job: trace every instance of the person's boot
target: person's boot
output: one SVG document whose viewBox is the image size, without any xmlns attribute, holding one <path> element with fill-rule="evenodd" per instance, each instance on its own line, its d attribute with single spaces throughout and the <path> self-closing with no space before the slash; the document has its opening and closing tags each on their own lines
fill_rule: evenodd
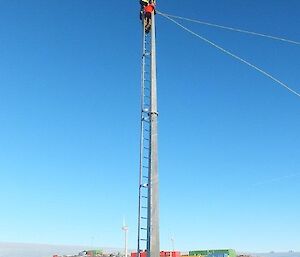
<svg viewBox="0 0 300 257">
<path fill-rule="evenodd" d="M 148 24 L 147 25 L 145 29 L 145 32 L 148 34 L 150 32 L 151 26 L 152 25 Z"/>
</svg>

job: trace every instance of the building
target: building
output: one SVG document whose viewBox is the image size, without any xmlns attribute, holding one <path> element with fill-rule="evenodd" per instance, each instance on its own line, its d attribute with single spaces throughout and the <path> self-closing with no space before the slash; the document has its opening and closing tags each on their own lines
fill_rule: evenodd
<svg viewBox="0 0 300 257">
<path fill-rule="evenodd" d="M 203 250 L 189 251 L 189 256 L 194 256 L 211 257 L 235 257 L 237 256 L 235 250 L 231 249 L 219 249 L 215 250 Z"/>
<path fill-rule="evenodd" d="M 160 257 L 181 257 L 181 253 L 178 251 L 161 251 L 160 253 Z M 141 252 L 140 253 L 140 257 L 147 257 L 147 251 L 143 251 Z M 131 255 L 131 257 L 137 257 L 137 253 L 136 252 L 132 252 Z"/>
</svg>

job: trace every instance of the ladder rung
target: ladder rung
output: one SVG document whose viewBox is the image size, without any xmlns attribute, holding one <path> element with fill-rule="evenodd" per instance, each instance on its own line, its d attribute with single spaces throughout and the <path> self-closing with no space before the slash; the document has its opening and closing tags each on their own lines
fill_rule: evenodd
<svg viewBox="0 0 300 257">
<path fill-rule="evenodd" d="M 147 209 L 147 207 L 145 206 L 140 207 L 143 209 Z"/>
<path fill-rule="evenodd" d="M 139 239 L 142 241 L 147 241 L 147 239 Z"/>
<path fill-rule="evenodd" d="M 141 219 L 147 220 L 147 217 L 141 217 Z"/>
<path fill-rule="evenodd" d="M 144 148 L 144 149 L 149 150 L 149 148 L 145 147 Z"/>
<path fill-rule="evenodd" d="M 144 176 L 142 177 L 148 179 L 148 176 Z"/>
<path fill-rule="evenodd" d="M 147 196 L 143 196 L 141 197 L 147 199 L 148 197 Z"/>
<path fill-rule="evenodd" d="M 149 159 L 149 157 L 144 156 L 143 158 L 145 159 Z"/>
<path fill-rule="evenodd" d="M 149 139 L 145 138 L 143 139 L 149 141 Z"/>
<path fill-rule="evenodd" d="M 147 228 L 141 228 L 141 230 L 147 230 Z"/>
<path fill-rule="evenodd" d="M 147 168 L 148 169 L 150 167 L 144 166 L 143 167 L 143 168 Z M 149 177 L 143 176 L 144 178 L 148 178 Z"/>
</svg>

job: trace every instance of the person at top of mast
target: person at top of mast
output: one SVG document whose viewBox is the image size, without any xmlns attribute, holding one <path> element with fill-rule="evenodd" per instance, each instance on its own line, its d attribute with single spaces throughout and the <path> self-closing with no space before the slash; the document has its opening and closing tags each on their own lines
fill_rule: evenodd
<svg viewBox="0 0 300 257">
<path fill-rule="evenodd" d="M 149 3 L 148 5 L 144 7 L 144 11 L 145 25 L 145 29 L 146 33 L 150 33 L 149 32 L 151 28 L 151 21 L 152 13 L 153 11 L 155 15 L 155 4 L 153 3 Z"/>
<path fill-rule="evenodd" d="M 146 6 L 149 4 L 149 0 L 140 0 L 140 20 L 142 20 L 144 8 Z"/>
<path fill-rule="evenodd" d="M 153 13 L 151 12 L 155 11 L 155 4 L 154 3 L 150 3 L 144 7 L 144 9 L 145 13 L 149 12 L 147 13 Z"/>
</svg>

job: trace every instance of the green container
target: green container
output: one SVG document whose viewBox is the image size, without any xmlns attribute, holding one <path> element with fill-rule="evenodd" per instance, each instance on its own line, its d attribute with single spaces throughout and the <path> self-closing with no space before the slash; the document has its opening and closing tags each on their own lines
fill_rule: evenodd
<svg viewBox="0 0 300 257">
<path fill-rule="evenodd" d="M 103 251 L 101 250 L 87 250 L 89 251 L 85 251 L 90 255 L 93 256 L 102 255 Z"/>
<path fill-rule="evenodd" d="M 235 250 L 231 249 L 217 249 L 215 250 L 203 250 L 189 251 L 189 256 L 208 256 L 208 255 L 213 257 L 214 255 L 215 254 L 217 255 L 215 256 L 224 255 L 224 256 L 227 255 L 229 257 L 236 257 L 236 253 Z"/>
</svg>

